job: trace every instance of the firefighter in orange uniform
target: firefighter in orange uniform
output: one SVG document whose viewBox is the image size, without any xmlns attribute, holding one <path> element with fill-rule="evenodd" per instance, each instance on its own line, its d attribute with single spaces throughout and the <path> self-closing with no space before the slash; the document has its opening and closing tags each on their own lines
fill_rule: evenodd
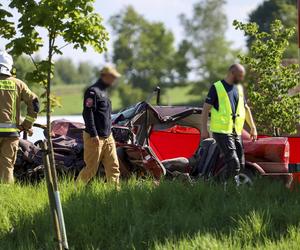
<svg viewBox="0 0 300 250">
<path fill-rule="evenodd" d="M 25 83 L 18 79 L 12 77 L 11 72 L 13 64 L 13 58 L 5 51 L 0 51 L 0 183 L 13 183 L 14 181 L 13 172 L 17 154 L 19 141 L 19 133 L 22 131 L 27 131 L 31 128 L 37 117 L 39 110 L 39 102 L 37 96 L 31 92 Z M 27 107 L 27 114 L 24 121 L 20 123 L 20 105 L 23 100 Z"/>
</svg>

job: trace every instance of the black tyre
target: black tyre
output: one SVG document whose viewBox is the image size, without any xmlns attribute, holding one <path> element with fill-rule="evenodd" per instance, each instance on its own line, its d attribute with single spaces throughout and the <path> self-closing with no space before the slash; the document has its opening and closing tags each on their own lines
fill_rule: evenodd
<svg viewBox="0 0 300 250">
<path fill-rule="evenodd" d="M 250 168 L 245 168 L 239 175 L 235 176 L 235 180 L 237 184 L 237 186 L 253 186 L 254 184 L 255 175 L 252 170 L 248 169 Z"/>
</svg>

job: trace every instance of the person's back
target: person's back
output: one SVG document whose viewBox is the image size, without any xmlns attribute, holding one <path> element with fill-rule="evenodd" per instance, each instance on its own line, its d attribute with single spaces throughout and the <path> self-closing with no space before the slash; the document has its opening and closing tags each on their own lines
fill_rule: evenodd
<svg viewBox="0 0 300 250">
<path fill-rule="evenodd" d="M 18 79 L 11 76 L 0 75 L 0 100 L 1 98 L 0 107 L 0 136 L 11 136 L 13 135 L 18 136 L 19 128 L 17 127 L 21 126 L 25 130 L 30 129 L 37 116 L 39 110 L 39 106 L 38 99 L 35 94 L 31 92 L 25 83 Z M 21 124 L 20 117 L 20 113 L 21 107 L 20 107 L 22 100 L 27 106 L 27 115 Z"/>
</svg>

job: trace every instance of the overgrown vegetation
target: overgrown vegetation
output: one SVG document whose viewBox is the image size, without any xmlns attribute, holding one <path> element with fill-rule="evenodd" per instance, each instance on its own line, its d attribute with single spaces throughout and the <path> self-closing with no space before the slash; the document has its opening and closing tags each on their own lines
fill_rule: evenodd
<svg viewBox="0 0 300 250">
<path fill-rule="evenodd" d="M 72 249 L 204 249 L 298 249 L 300 242 L 300 202 L 299 193 L 289 191 L 280 183 L 258 182 L 254 188 L 243 188 L 237 189 L 233 186 L 224 193 L 223 186 L 214 185 L 209 183 L 201 183 L 191 186 L 178 182 L 163 182 L 159 187 L 155 187 L 150 181 L 139 182 L 133 180 L 128 183 L 123 183 L 121 192 L 116 192 L 113 187 L 95 180 L 90 186 L 75 188 L 73 181 L 64 181 L 60 184 L 69 242 Z M 35 186 L 9 186 L 1 185 L 0 192 L 0 243 L 1 249 L 54 249 L 53 237 L 45 183 Z"/>
<path fill-rule="evenodd" d="M 241 62 L 247 66 L 249 71 L 249 79 L 248 94 L 250 102 L 254 112 L 255 120 L 259 129 L 259 133 L 272 134 L 277 135 L 295 133 L 300 120 L 300 94 L 294 95 L 290 95 L 290 90 L 299 84 L 299 64 L 283 65 L 283 57 L 286 50 L 289 46 L 289 40 L 295 32 L 295 28 L 287 28 L 282 25 L 281 21 L 277 20 L 271 24 L 269 33 L 259 31 L 259 26 L 255 23 L 250 23 L 244 24 L 240 22 L 234 21 L 235 28 L 244 31 L 245 35 L 253 39 L 248 55 L 239 55 Z"/>
</svg>

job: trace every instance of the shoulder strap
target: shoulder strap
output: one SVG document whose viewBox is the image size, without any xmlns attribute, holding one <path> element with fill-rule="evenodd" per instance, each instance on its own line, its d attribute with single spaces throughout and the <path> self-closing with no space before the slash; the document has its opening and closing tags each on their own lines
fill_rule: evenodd
<svg viewBox="0 0 300 250">
<path fill-rule="evenodd" d="M 219 91 L 221 91 L 225 90 L 223 83 L 220 81 L 218 81 L 214 83 L 214 85 L 216 89 L 217 93 Z"/>
</svg>

